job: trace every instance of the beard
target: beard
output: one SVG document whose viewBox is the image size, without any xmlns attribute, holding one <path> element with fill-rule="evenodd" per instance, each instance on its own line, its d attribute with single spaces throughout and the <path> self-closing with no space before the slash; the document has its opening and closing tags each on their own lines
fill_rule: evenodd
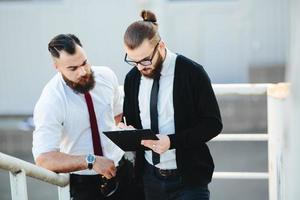
<svg viewBox="0 0 300 200">
<path fill-rule="evenodd" d="M 95 82 L 94 73 L 92 70 L 91 72 L 80 78 L 78 82 L 74 82 L 68 79 L 68 78 L 63 75 L 62 74 L 64 81 L 65 79 L 66 84 L 76 93 L 81 93 L 83 94 L 93 89 L 95 85 Z"/>
<path fill-rule="evenodd" d="M 144 69 L 140 71 L 143 76 L 153 79 L 156 79 L 160 77 L 160 74 L 162 69 L 163 61 L 164 61 L 163 58 L 160 53 L 158 53 L 158 57 L 157 60 L 152 69 L 146 68 L 144 68 Z M 150 69 L 151 71 L 148 74 L 148 72 Z"/>
</svg>

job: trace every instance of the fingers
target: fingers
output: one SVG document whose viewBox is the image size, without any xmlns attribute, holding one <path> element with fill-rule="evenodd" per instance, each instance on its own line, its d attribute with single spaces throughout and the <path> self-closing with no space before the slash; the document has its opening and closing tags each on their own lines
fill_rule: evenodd
<svg viewBox="0 0 300 200">
<path fill-rule="evenodd" d="M 103 171 L 102 176 L 103 177 L 107 178 L 105 179 L 110 179 L 116 176 L 116 172 L 108 171 Z"/>
<path fill-rule="evenodd" d="M 142 140 L 141 143 L 143 145 L 146 147 L 147 147 L 155 152 L 160 154 L 163 153 L 160 143 L 159 144 L 158 140 Z"/>
<path fill-rule="evenodd" d="M 125 129 L 126 125 L 124 123 L 120 122 L 117 126 L 119 127 L 117 128 L 124 129 Z"/>
<path fill-rule="evenodd" d="M 154 151 L 154 149 L 156 146 L 157 145 L 155 140 L 142 140 L 141 143 L 142 145 L 151 149 Z"/>
<path fill-rule="evenodd" d="M 113 165 L 110 170 L 110 172 L 113 177 L 116 176 L 117 168 Z"/>
<path fill-rule="evenodd" d="M 100 171 L 100 174 L 103 174 L 101 175 L 107 179 L 110 179 L 116 176 L 116 171 L 117 171 L 115 167 L 113 166 L 107 169 L 104 169 Z"/>
<path fill-rule="evenodd" d="M 100 176 L 103 178 L 110 179 L 112 178 L 112 175 L 108 173 L 104 173 Z"/>
<path fill-rule="evenodd" d="M 117 128 L 128 130 L 134 130 L 135 128 L 131 125 L 126 126 L 128 125 L 126 125 L 122 122 L 120 122 L 117 126 L 119 127 Z"/>
<path fill-rule="evenodd" d="M 135 128 L 131 125 L 129 125 L 128 128 L 134 130 Z"/>
<path fill-rule="evenodd" d="M 105 178 L 110 179 L 115 176 L 116 176 L 117 169 L 116 168 L 113 161 L 108 159 L 104 157 L 97 157 L 94 166 L 94 170 L 98 173 L 105 177 Z"/>
<path fill-rule="evenodd" d="M 170 147 L 170 141 L 168 136 L 165 136 L 157 135 L 159 138 L 159 140 L 142 140 L 141 143 L 144 146 L 150 149 L 159 154 L 161 154 L 167 151 Z"/>
</svg>

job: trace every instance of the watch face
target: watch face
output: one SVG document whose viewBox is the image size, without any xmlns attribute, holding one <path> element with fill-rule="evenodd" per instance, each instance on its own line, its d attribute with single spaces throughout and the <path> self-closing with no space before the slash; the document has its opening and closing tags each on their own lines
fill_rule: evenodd
<svg viewBox="0 0 300 200">
<path fill-rule="evenodd" d="M 89 163 L 93 163 L 95 160 L 94 156 L 90 154 L 90 155 L 87 156 L 87 162 Z"/>
<path fill-rule="evenodd" d="M 92 169 L 93 167 L 93 165 L 96 159 L 95 155 L 89 154 L 88 154 L 86 158 L 86 161 L 88 165 L 88 169 Z"/>
</svg>

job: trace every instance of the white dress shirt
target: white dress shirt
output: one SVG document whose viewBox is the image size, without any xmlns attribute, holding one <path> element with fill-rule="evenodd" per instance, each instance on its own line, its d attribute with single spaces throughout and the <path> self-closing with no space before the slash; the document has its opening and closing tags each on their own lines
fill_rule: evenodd
<svg viewBox="0 0 300 200">
<path fill-rule="evenodd" d="M 166 53 L 166 57 L 163 63 L 159 84 L 158 101 L 158 110 L 159 134 L 166 135 L 175 134 L 174 116 L 173 97 L 173 85 L 175 68 L 175 64 L 177 55 L 167 49 Z M 150 97 L 153 81 L 154 80 L 143 76 L 142 75 L 140 84 L 138 100 L 139 100 L 140 116 L 143 128 L 146 129 L 151 129 L 150 114 Z M 160 155 L 160 163 L 155 166 L 161 169 L 177 169 L 176 160 L 175 149 L 171 149 Z M 145 151 L 145 157 L 148 162 L 152 164 L 152 151 Z"/>
<path fill-rule="evenodd" d="M 34 109 L 34 119 L 35 129 L 33 133 L 33 147 L 32 149 L 35 160 L 39 154 L 52 151 L 58 151 L 74 155 L 85 155 L 94 152 L 88 111 L 84 95 L 80 93 L 76 93 L 68 86 L 67 86 L 60 73 L 57 73 L 48 83 L 45 87 Z M 96 83 L 94 88 L 90 92 L 93 102 L 99 130 L 102 148 L 104 156 L 114 161 L 116 165 L 124 154 L 124 152 L 104 135 L 101 131 L 113 130 L 117 129 L 115 125 L 114 117 L 122 112 L 123 97 L 120 93 L 118 87 L 118 81 L 114 72 L 107 67 L 92 67 L 94 74 Z M 74 173 L 83 174 L 97 174 L 92 170 L 82 170 Z"/>
</svg>

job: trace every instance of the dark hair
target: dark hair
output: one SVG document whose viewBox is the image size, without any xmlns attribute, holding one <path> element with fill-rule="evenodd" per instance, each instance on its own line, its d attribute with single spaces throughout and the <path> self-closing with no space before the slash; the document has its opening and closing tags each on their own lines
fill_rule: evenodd
<svg viewBox="0 0 300 200">
<path fill-rule="evenodd" d="M 75 53 L 76 45 L 76 44 L 82 47 L 82 45 L 80 41 L 75 35 L 71 34 L 60 34 L 56 36 L 49 42 L 48 47 L 48 49 L 52 56 L 58 58 L 60 57 L 60 51 L 62 51 L 63 50 L 72 55 Z"/>
<path fill-rule="evenodd" d="M 158 26 L 156 17 L 154 13 L 148 10 L 143 10 L 140 15 L 144 19 L 135 22 L 130 25 L 127 29 L 124 35 L 124 42 L 128 48 L 133 49 L 137 48 L 137 47 L 143 43 L 144 39 L 146 39 L 150 40 L 150 42 L 154 44 L 158 42 L 160 38 L 158 31 Z"/>
</svg>

